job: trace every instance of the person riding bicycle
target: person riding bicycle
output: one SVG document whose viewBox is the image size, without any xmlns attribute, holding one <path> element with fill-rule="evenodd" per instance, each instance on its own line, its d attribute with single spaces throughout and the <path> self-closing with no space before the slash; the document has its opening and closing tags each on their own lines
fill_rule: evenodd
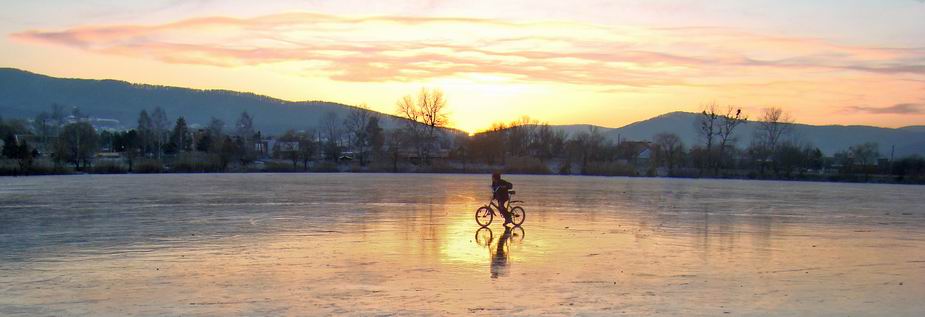
<svg viewBox="0 0 925 317">
<path fill-rule="evenodd" d="M 513 184 L 500 178 L 502 173 L 498 172 L 494 172 L 492 175 L 492 185 L 491 185 L 494 197 L 498 202 L 500 212 L 505 219 L 504 225 L 512 223 L 511 214 L 507 210 L 506 203 L 510 198 L 509 191 L 513 188 Z"/>
</svg>

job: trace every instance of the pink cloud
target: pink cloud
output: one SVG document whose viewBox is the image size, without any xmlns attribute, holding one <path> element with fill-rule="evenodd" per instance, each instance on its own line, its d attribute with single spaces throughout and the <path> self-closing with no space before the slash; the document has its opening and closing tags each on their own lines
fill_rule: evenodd
<svg viewBox="0 0 925 317">
<path fill-rule="evenodd" d="M 205 17 L 157 25 L 82 26 L 56 31 L 29 30 L 13 34 L 12 38 L 23 42 L 59 45 L 98 53 L 153 59 L 169 63 L 196 64 L 227 67 L 294 62 L 312 63 L 314 75 L 336 80 L 361 82 L 408 81 L 479 74 L 499 75 L 513 81 L 532 82 L 553 82 L 613 86 L 641 86 L 688 85 L 691 80 L 728 80 L 759 73 L 778 81 L 802 78 L 803 71 L 846 72 L 876 75 L 887 74 L 919 77 L 925 75 L 925 49 L 861 47 L 831 43 L 818 39 L 769 36 L 722 28 L 630 28 L 559 22 L 514 22 L 477 18 L 391 16 L 353 17 L 306 13 L 288 13 L 245 19 L 222 17 Z"/>
</svg>

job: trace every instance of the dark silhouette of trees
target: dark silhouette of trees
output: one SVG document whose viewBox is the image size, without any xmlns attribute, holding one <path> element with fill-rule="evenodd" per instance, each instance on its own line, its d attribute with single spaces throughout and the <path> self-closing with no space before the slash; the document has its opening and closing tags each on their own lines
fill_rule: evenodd
<svg viewBox="0 0 925 317">
<path fill-rule="evenodd" d="M 308 170 L 308 162 L 314 159 L 319 147 L 315 136 L 315 132 L 306 132 L 299 135 L 299 157 L 302 162 L 304 170 Z"/>
<path fill-rule="evenodd" d="M 20 173 L 25 173 L 31 165 L 34 158 L 39 153 L 29 145 L 26 140 L 18 141 L 12 133 L 9 133 L 4 140 L 2 151 L 2 155 L 6 157 L 17 161 Z"/>
<path fill-rule="evenodd" d="M 534 154 L 544 162 L 552 159 L 564 150 L 566 140 L 567 136 L 565 131 L 552 129 L 548 124 L 545 123 L 538 126 L 535 133 L 535 141 L 531 147 Z"/>
<path fill-rule="evenodd" d="M 133 171 L 134 163 L 141 154 L 141 141 L 138 132 L 135 130 L 130 130 L 125 132 L 118 132 L 113 135 L 113 151 L 122 152 L 128 166 L 128 170 L 129 172 Z"/>
<path fill-rule="evenodd" d="M 384 147 L 385 141 L 384 129 L 379 124 L 380 120 L 378 116 L 371 116 L 368 121 L 365 128 L 365 132 L 367 139 L 367 148 L 370 157 L 374 159 L 380 157 Z"/>
<path fill-rule="evenodd" d="M 156 134 L 153 121 L 146 110 L 142 110 L 139 116 L 137 123 L 136 131 L 138 132 L 138 136 L 143 157 L 148 155 L 147 154 L 151 153 L 152 145 L 154 141 Z"/>
<path fill-rule="evenodd" d="M 925 180 L 925 158 L 918 156 L 911 156 L 898 160 L 892 164 L 892 172 L 899 181 L 912 180 L 916 180 L 920 181 Z"/>
<path fill-rule="evenodd" d="M 180 116 L 177 120 L 173 130 L 172 129 L 170 140 L 173 148 L 175 152 L 182 152 L 191 151 L 192 141 L 189 129 L 186 121 L 184 117 Z"/>
<path fill-rule="evenodd" d="M 398 172 L 398 164 L 401 157 L 401 152 L 405 142 L 410 139 L 408 136 L 404 135 L 409 130 L 401 129 L 395 129 L 388 132 L 385 136 L 385 150 L 390 160 L 393 174 Z"/>
<path fill-rule="evenodd" d="M 721 113 L 715 103 L 711 103 L 706 106 L 696 122 L 696 130 L 698 134 L 703 141 L 703 148 L 695 150 L 694 157 L 696 162 L 699 162 L 702 174 L 704 169 L 712 167 L 714 171 L 714 174 L 718 174 L 720 169 L 725 166 L 725 162 L 728 161 L 727 155 L 730 151 L 730 145 L 734 151 L 735 135 L 735 131 L 737 127 L 743 124 L 747 121 L 747 116 L 742 113 L 741 109 L 730 106 L 725 113 Z"/>
<path fill-rule="evenodd" d="M 437 131 L 448 124 L 448 116 L 446 112 L 446 100 L 441 90 L 437 89 L 430 89 L 422 88 L 419 93 L 416 99 L 408 95 L 399 100 L 397 104 L 397 112 L 399 116 L 405 119 L 404 132 L 403 134 L 409 138 L 410 143 L 414 144 L 418 152 L 419 158 L 423 159 L 425 164 L 429 164 L 431 154 L 437 142 Z"/>
<path fill-rule="evenodd" d="M 793 121 L 788 114 L 784 112 L 781 108 L 772 107 L 770 108 L 765 108 L 762 116 L 758 123 L 751 145 L 748 150 L 750 156 L 762 173 L 767 165 L 776 173 L 780 173 L 781 166 L 778 164 L 779 160 L 775 158 L 782 155 L 780 146 L 791 132 L 793 128 Z"/>
<path fill-rule="evenodd" d="M 368 129 L 372 118 L 372 113 L 365 104 L 351 109 L 344 121 L 343 126 L 345 127 L 348 137 L 348 143 L 362 166 L 366 165 L 369 159 L 369 155 L 372 145 Z"/>
<path fill-rule="evenodd" d="M 742 113 L 741 109 L 731 107 L 728 107 L 725 115 L 721 116 L 720 124 L 719 137 L 720 145 L 718 151 L 718 157 L 714 166 L 715 174 L 718 174 L 720 168 L 725 167 L 728 160 L 727 154 L 735 149 L 734 143 L 736 142 L 735 133 L 735 129 L 739 126 L 747 122 L 747 116 Z"/>
<path fill-rule="evenodd" d="M 509 123 L 495 123 L 487 130 L 470 135 L 440 128 L 445 124 L 445 99 L 439 91 L 425 89 L 415 98 L 408 96 L 399 102 L 399 109 L 407 111 L 399 128 L 385 129 L 392 126 L 391 118 L 376 116 L 364 106 L 354 108 L 344 117 L 332 112 L 319 119 L 316 131 L 287 131 L 277 137 L 264 138 L 253 128 L 254 118 L 244 111 L 230 131 L 226 132 L 222 121 L 213 117 L 205 127 L 199 128 L 179 116 L 171 129 L 161 129 L 154 118 L 167 117 L 162 109 L 140 112 L 135 130 L 97 132 L 77 107 L 72 109 L 75 117 L 64 117 L 64 107 L 56 104 L 50 112 L 39 113 L 33 121 L 0 119 L 0 134 L 3 138 L 1 173 L 44 173 L 47 164 L 40 152 L 48 152 L 56 164 L 54 172 L 65 172 L 71 169 L 57 164 L 68 163 L 76 170 L 105 171 L 125 171 L 121 164 L 128 164 L 128 171 L 229 171 L 244 171 L 255 160 L 268 159 L 263 166 L 265 171 L 277 171 L 280 165 L 272 159 L 285 160 L 283 166 L 308 170 L 311 160 L 325 159 L 331 162 L 318 166 L 318 170 L 345 170 L 343 165 L 354 164 L 350 170 L 399 172 L 401 167 L 417 171 L 471 171 L 503 170 L 516 173 L 570 173 L 574 170 L 586 175 L 654 175 L 664 167 L 671 176 L 696 176 L 697 170 L 721 177 L 870 181 L 924 182 L 922 157 L 908 157 L 893 161 L 881 158 L 876 142 L 857 144 L 835 154 L 834 158 L 824 156 L 820 149 L 792 136 L 793 120 L 781 108 L 766 108 L 756 123 L 752 143 L 745 149 L 737 148 L 737 138 L 748 118 L 740 109 L 729 107 L 720 113 L 715 104 L 707 105 L 697 118 L 695 129 L 700 139 L 688 150 L 680 135 L 657 133 L 650 141 L 620 139 L 616 143 L 599 128 L 592 127 L 569 136 L 564 130 L 524 117 Z M 271 155 L 266 155 L 264 145 L 275 144 Z M 158 158 L 154 160 L 138 161 L 140 157 Z M 58 127 L 59 122 L 77 122 Z M 97 159 L 107 163 L 95 166 Z M 350 155 L 355 161 L 341 159 Z M 447 155 L 437 149 L 449 149 Z M 19 168 L 11 167 L 15 159 Z"/>
<path fill-rule="evenodd" d="M 720 131 L 720 115 L 718 112 L 716 103 L 712 103 L 707 105 L 701 113 L 696 122 L 696 131 L 702 140 L 704 147 L 701 149 L 697 149 L 696 157 L 702 174 L 704 169 L 711 167 L 713 163 L 714 142 Z"/>
<path fill-rule="evenodd" d="M 320 124 L 323 130 L 324 135 L 323 146 L 324 157 L 330 161 L 336 162 L 339 158 L 341 154 L 340 137 L 341 139 L 341 130 L 340 121 L 337 114 L 333 112 L 328 112 L 321 120 Z"/>
<path fill-rule="evenodd" d="M 14 134 L 8 132 L 4 138 L 4 142 L 2 150 L 2 155 L 8 158 L 15 158 L 18 150 L 18 145 Z"/>
<path fill-rule="evenodd" d="M 57 139 L 54 156 L 55 160 L 59 162 L 65 162 L 73 164 L 75 169 L 81 170 L 89 165 L 98 148 L 98 135 L 92 125 L 86 122 L 79 122 L 65 125 Z"/>
<path fill-rule="evenodd" d="M 678 135 L 670 133 L 661 133 L 654 136 L 654 141 L 657 152 L 656 157 L 661 164 L 669 169 L 669 174 L 673 174 L 674 170 L 680 165 L 684 150 L 684 146 L 682 140 Z"/>
<path fill-rule="evenodd" d="M 255 143 L 259 138 L 259 132 L 256 131 L 253 125 L 253 118 L 247 111 L 243 111 L 240 115 L 235 125 L 235 132 L 236 136 L 235 141 L 237 145 L 237 151 L 239 151 L 236 156 L 243 166 L 247 166 L 252 162 L 257 159 L 257 155 L 255 147 Z"/>
<path fill-rule="evenodd" d="M 151 115 L 151 128 L 152 140 L 154 147 L 154 156 L 158 159 L 160 159 L 168 140 L 169 136 L 169 121 L 165 111 L 159 107 L 155 107 Z"/>
<path fill-rule="evenodd" d="M 233 161 L 236 160 L 240 152 L 238 144 L 229 136 L 224 136 L 221 140 L 217 145 L 216 152 L 218 159 L 220 170 L 223 171 L 227 170 L 228 165 Z"/>
<path fill-rule="evenodd" d="M 291 129 L 286 131 L 283 135 L 279 136 L 276 148 L 273 149 L 274 157 L 282 159 L 287 159 L 291 161 L 294 169 L 296 167 L 301 158 L 301 153 L 300 149 L 301 145 L 301 141 L 303 136 L 294 130 Z"/>
<path fill-rule="evenodd" d="M 879 145 L 874 142 L 868 142 L 860 144 L 849 147 L 848 151 L 849 151 L 855 163 L 864 166 L 870 166 L 876 164 L 877 160 L 880 156 L 879 149 Z"/>
</svg>

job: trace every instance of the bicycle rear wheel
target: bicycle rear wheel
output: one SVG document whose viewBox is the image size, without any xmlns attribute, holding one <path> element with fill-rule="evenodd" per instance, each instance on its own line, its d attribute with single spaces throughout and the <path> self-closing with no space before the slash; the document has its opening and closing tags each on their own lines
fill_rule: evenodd
<svg viewBox="0 0 925 317">
<path fill-rule="evenodd" d="M 511 219 L 512 223 L 516 226 L 520 226 L 524 221 L 526 216 L 525 211 L 522 207 L 518 206 L 511 208 Z"/>
<path fill-rule="evenodd" d="M 475 215 L 475 219 L 478 224 L 483 227 L 486 227 L 490 225 L 493 219 L 493 213 L 490 208 L 486 206 L 482 206 L 476 211 Z"/>
</svg>

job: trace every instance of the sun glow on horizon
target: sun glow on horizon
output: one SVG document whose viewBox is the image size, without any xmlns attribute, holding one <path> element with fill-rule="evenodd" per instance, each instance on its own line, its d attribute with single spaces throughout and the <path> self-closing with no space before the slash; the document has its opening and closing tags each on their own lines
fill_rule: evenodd
<svg viewBox="0 0 925 317">
<path fill-rule="evenodd" d="M 634 24 L 612 25 L 591 22 L 541 19 L 502 19 L 489 17 L 412 15 L 343 15 L 330 13 L 282 11 L 246 17 L 207 15 L 143 24 L 88 23 L 56 28 L 16 29 L 7 36 L 8 44 L 20 50 L 39 50 L 42 61 L 83 60 L 52 73 L 83 74 L 116 74 L 115 79 L 198 88 L 219 88 L 253 92 L 289 100 L 324 100 L 354 105 L 366 103 L 374 110 L 395 114 L 395 101 L 424 87 L 440 88 L 447 94 L 450 126 L 472 134 L 490 128 L 494 122 L 511 122 L 525 115 L 551 124 L 591 124 L 614 127 L 672 111 L 695 111 L 704 103 L 734 104 L 752 110 L 775 105 L 792 112 L 797 121 L 816 124 L 855 123 L 897 127 L 925 123 L 925 75 L 920 68 L 925 52 L 922 48 L 889 48 L 804 36 L 786 36 L 733 27 L 657 27 Z M 15 60 L 38 72 L 56 67 L 18 54 Z"/>
</svg>

